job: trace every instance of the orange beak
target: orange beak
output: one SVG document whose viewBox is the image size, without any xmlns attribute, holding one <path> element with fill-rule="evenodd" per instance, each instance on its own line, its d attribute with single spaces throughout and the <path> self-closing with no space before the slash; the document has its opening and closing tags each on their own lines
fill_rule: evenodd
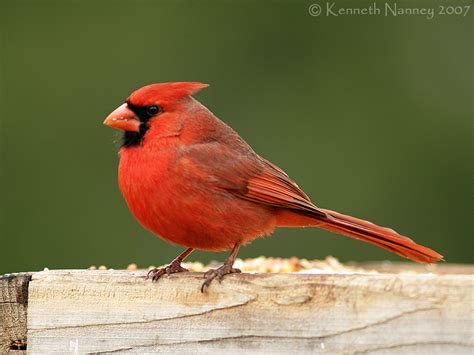
<svg viewBox="0 0 474 355">
<path fill-rule="evenodd" d="M 103 123 L 108 126 L 118 129 L 126 131 L 139 132 L 140 128 L 140 122 L 138 118 L 128 107 L 126 103 L 124 103 L 116 109 L 110 114 L 107 117 Z"/>
</svg>

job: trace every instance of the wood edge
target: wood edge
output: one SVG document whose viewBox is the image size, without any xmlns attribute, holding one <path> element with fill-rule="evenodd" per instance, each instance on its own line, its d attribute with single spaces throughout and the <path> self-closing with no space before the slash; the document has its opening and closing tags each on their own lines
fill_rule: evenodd
<svg viewBox="0 0 474 355">
<path fill-rule="evenodd" d="M 368 270 L 373 270 L 382 273 L 392 274 L 405 273 L 432 273 L 438 275 L 446 275 L 450 274 L 455 275 L 474 275 L 474 264 L 454 264 L 443 262 L 435 264 L 419 264 L 408 262 L 393 262 L 387 261 L 383 262 L 375 261 L 373 262 L 350 262 L 345 264 L 349 266 L 358 267 Z"/>
<path fill-rule="evenodd" d="M 0 353 L 12 353 L 17 354 L 26 352 L 27 336 L 27 319 L 28 289 L 29 283 L 32 277 L 32 273 L 28 272 L 26 273 L 20 273 L 0 275 Z"/>
<path fill-rule="evenodd" d="M 303 270 L 299 272 L 268 273 L 248 272 L 244 272 L 241 274 L 232 275 L 238 278 L 255 277 L 269 277 L 277 275 L 282 276 L 303 275 L 307 277 L 335 276 L 378 275 L 382 277 L 408 275 L 414 276 L 419 275 L 446 276 L 450 275 L 457 276 L 474 276 L 474 265 L 468 264 L 433 264 L 429 265 L 406 262 L 366 262 L 362 263 L 350 262 L 344 265 L 346 265 L 352 268 L 346 272 L 342 271 L 326 272 L 314 272 Z M 147 273 L 147 269 L 138 269 L 134 270 L 118 269 L 97 270 L 83 269 L 57 269 L 26 273 L 34 280 L 45 277 L 56 275 L 70 275 L 70 277 L 76 277 L 84 275 L 88 275 L 102 277 L 107 275 L 112 276 L 126 276 L 138 280 L 145 277 Z M 190 275 L 196 275 L 196 277 L 202 277 L 202 272 L 191 272 L 183 274 L 177 274 L 172 276 Z M 362 271 L 357 270 L 362 269 Z"/>
<path fill-rule="evenodd" d="M 321 273 L 317 274 L 305 273 L 244 273 L 228 275 L 225 279 L 235 285 L 242 283 L 252 283 L 259 284 L 262 282 L 276 284 L 280 283 L 284 284 L 289 283 L 293 284 L 311 282 L 325 282 L 328 280 L 340 281 L 358 279 L 369 279 L 373 281 L 393 279 L 404 280 L 407 282 L 418 280 L 423 283 L 429 280 L 435 281 L 442 280 L 451 281 L 461 284 L 465 282 L 469 282 L 473 280 L 473 276 L 464 274 L 438 274 L 418 273 L 411 273 L 395 273 L 391 274 L 385 273 Z M 95 270 L 49 270 L 33 274 L 31 281 L 33 285 L 44 283 L 64 282 L 87 283 L 97 283 L 112 282 L 131 285 L 129 287 L 139 286 L 153 283 L 146 279 L 147 270 L 136 270 L 132 271 L 124 270 L 103 271 Z M 182 282 L 200 283 L 204 280 L 202 272 L 186 272 L 163 277 L 166 279 L 171 279 Z"/>
</svg>

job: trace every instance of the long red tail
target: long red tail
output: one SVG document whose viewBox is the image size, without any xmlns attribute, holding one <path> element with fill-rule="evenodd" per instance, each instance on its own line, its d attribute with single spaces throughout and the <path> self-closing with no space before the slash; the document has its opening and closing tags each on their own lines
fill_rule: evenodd
<svg viewBox="0 0 474 355">
<path fill-rule="evenodd" d="M 401 235 L 391 229 L 378 226 L 370 222 L 353 217 L 345 215 L 330 210 L 320 209 L 319 210 L 326 213 L 329 217 L 325 218 L 317 218 L 324 224 L 319 224 L 318 227 L 373 244 L 399 255 L 417 262 L 426 263 L 433 263 L 442 259 L 442 255 L 426 247 L 417 244 L 409 238 Z"/>
</svg>

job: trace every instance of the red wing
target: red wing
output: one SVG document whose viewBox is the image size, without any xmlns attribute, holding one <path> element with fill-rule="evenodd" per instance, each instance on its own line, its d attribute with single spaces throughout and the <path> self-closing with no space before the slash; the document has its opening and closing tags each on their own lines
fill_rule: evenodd
<svg viewBox="0 0 474 355">
<path fill-rule="evenodd" d="M 220 144 L 200 144 L 190 147 L 180 158 L 175 167 L 180 174 L 188 173 L 193 181 L 201 180 L 207 184 L 211 182 L 214 186 L 232 193 L 236 196 L 262 204 L 283 208 L 298 210 L 315 216 L 326 217 L 325 213 L 318 210 L 305 193 L 280 169 L 266 160 L 258 156 L 246 145 L 242 141 L 242 146 L 232 147 Z M 243 150 L 240 154 L 238 149 Z"/>
<path fill-rule="evenodd" d="M 299 188 L 297 184 L 290 179 L 286 173 L 268 161 L 263 160 L 265 169 L 259 175 L 249 179 L 245 191 L 241 192 L 240 196 L 246 199 L 261 203 L 278 207 L 305 211 L 317 214 L 321 216 L 326 216 L 323 212 L 319 211 L 317 207 L 312 203 L 307 195 Z"/>
</svg>

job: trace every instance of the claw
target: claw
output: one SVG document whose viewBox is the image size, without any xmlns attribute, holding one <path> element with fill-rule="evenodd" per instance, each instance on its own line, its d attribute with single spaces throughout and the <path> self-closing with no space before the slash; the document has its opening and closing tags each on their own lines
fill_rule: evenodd
<svg viewBox="0 0 474 355">
<path fill-rule="evenodd" d="M 147 279 L 151 278 L 152 282 L 156 281 L 166 273 L 168 276 L 174 273 L 185 272 L 186 272 L 190 271 L 184 268 L 179 264 L 177 263 L 172 263 L 162 268 L 155 268 L 150 270 L 147 274 Z"/>
<path fill-rule="evenodd" d="M 204 292 L 214 279 L 217 278 L 219 282 L 222 282 L 223 277 L 228 274 L 236 273 L 240 273 L 241 271 L 242 270 L 236 268 L 232 268 L 231 266 L 225 264 L 220 267 L 216 269 L 211 269 L 207 271 L 204 275 L 205 280 L 206 279 L 203 283 L 201 287 L 201 292 L 204 293 Z"/>
</svg>

